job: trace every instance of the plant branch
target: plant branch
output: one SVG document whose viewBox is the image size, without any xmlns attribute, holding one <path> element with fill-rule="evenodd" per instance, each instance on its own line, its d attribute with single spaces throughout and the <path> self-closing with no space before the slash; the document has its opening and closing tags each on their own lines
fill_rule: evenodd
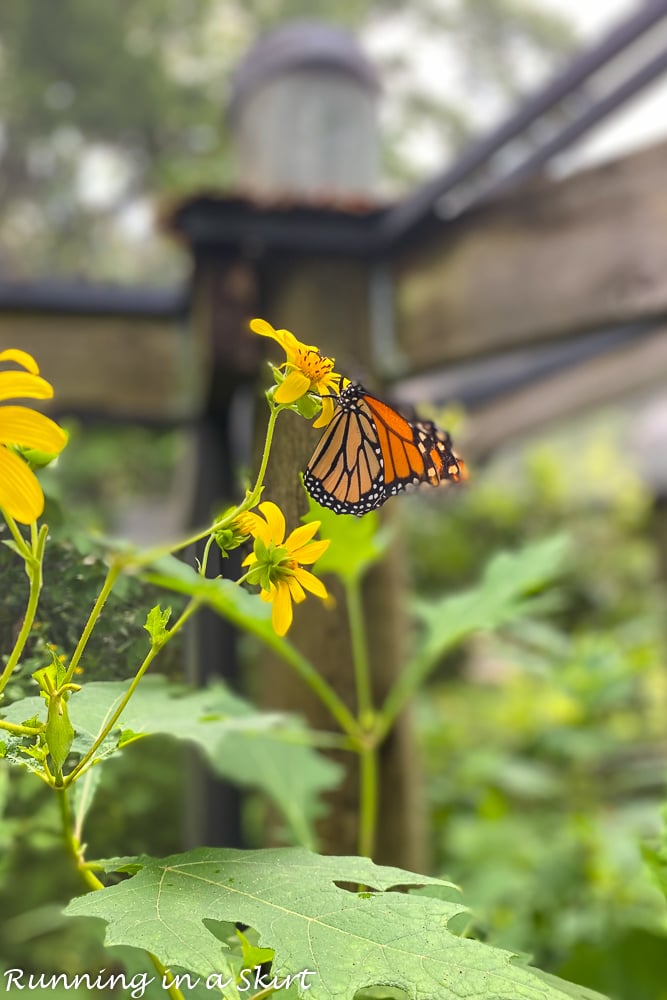
<svg viewBox="0 0 667 1000">
<path fill-rule="evenodd" d="M 156 546 L 141 553 L 126 554 L 121 558 L 124 565 L 140 568 L 149 565 L 164 556 L 176 553 L 231 525 L 238 516 L 256 505 L 261 495 L 270 453 L 277 416 L 285 407 L 281 405 L 276 406 L 270 402 L 270 412 L 264 448 L 259 470 L 254 486 L 247 494 L 243 502 L 217 520 L 213 524 L 178 542 Z"/>
<path fill-rule="evenodd" d="M 175 980 L 171 976 L 171 981 L 169 985 L 165 986 L 167 975 L 170 975 L 170 971 L 159 959 L 154 953 L 147 951 L 146 953 L 157 972 L 163 987 L 171 998 L 171 1000 L 185 1000 L 184 995 L 176 984 Z"/>
<path fill-rule="evenodd" d="M 430 656 L 426 650 L 415 657 L 408 666 L 398 677 L 388 694 L 384 703 L 377 716 L 375 730 L 378 741 L 381 742 L 387 735 L 400 713 L 419 688 L 425 679 L 437 663 L 438 656 Z"/>
<path fill-rule="evenodd" d="M 68 775 L 64 779 L 64 786 L 68 787 L 86 767 L 106 738 L 115 726 L 126 707 L 144 674 L 169 639 L 179 631 L 200 605 L 200 599 L 193 598 L 163 640 L 152 645 L 115 711 L 99 733 L 89 750 Z"/>
<path fill-rule="evenodd" d="M 378 807 L 378 752 L 377 745 L 369 745 L 359 750 L 360 776 L 360 805 L 358 851 L 360 855 L 372 858 L 375 850 Z"/>
<path fill-rule="evenodd" d="M 373 717 L 373 706 L 371 684 L 371 675 L 368 654 L 368 646 L 363 614 L 361 591 L 359 580 L 345 580 L 344 585 L 351 638 L 353 662 L 357 696 L 358 714 L 362 727 L 367 727 Z"/>
<path fill-rule="evenodd" d="M 37 533 L 35 524 L 31 525 L 31 546 L 28 548 L 12 519 L 5 515 L 12 534 L 17 535 L 21 543 L 20 547 L 29 581 L 29 598 L 22 625 L 14 646 L 0 677 L 0 693 L 4 690 L 14 670 L 18 664 L 32 629 L 37 609 L 43 581 L 42 565 L 44 550 L 48 529 L 44 524 Z"/>
<path fill-rule="evenodd" d="M 71 812 L 67 790 L 63 787 L 59 787 L 56 791 L 61 818 L 64 841 L 67 852 L 72 858 L 78 871 L 89 889 L 94 890 L 104 889 L 104 885 L 95 875 L 91 868 L 85 861 L 81 845 L 74 832 Z"/>
<path fill-rule="evenodd" d="M 104 884 L 96 877 L 90 864 L 86 863 L 80 842 L 72 826 L 72 818 L 67 789 L 59 787 L 57 794 L 61 818 L 63 834 L 66 849 L 89 890 L 98 891 L 105 888 Z M 148 951 L 146 953 L 158 973 L 163 984 L 168 970 L 152 952 Z M 164 987 L 169 996 L 174 1000 L 185 1000 L 184 995 L 173 981 L 170 985 Z"/>
<path fill-rule="evenodd" d="M 65 678 L 65 683 L 71 682 L 93 630 L 111 591 L 122 569 L 121 565 L 114 560 L 109 568 L 101 590 L 96 600 L 68 666 Z"/>
<path fill-rule="evenodd" d="M 325 706 L 344 732 L 353 739 L 357 747 L 363 735 L 359 724 L 351 712 L 329 684 L 325 681 L 306 657 L 287 641 L 274 634 L 269 635 L 261 631 L 258 636 L 283 659 L 301 678 L 310 688 L 315 695 Z"/>
</svg>

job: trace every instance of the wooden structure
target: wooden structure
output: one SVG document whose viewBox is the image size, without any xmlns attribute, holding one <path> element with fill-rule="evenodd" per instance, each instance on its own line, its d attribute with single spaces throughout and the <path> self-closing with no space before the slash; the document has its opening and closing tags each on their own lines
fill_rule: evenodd
<svg viewBox="0 0 667 1000">
<path fill-rule="evenodd" d="M 39 356 L 46 377 L 57 382 L 59 407 L 80 413 L 158 421 L 200 420 L 201 438 L 218 449 L 219 462 L 202 468 L 197 518 L 208 517 L 210 502 L 231 490 L 231 423 L 239 385 L 254 383 L 261 365 L 260 344 L 246 333 L 247 318 L 258 313 L 335 355 L 341 369 L 395 383 L 441 367 L 453 390 L 471 406 L 469 450 L 481 454 L 539 424 L 663 383 L 667 372 L 667 210 L 667 144 L 562 180 L 534 179 L 532 171 L 596 120 L 593 106 L 574 117 L 508 177 L 491 173 L 482 181 L 476 172 L 550 107 L 554 107 L 630 42 L 667 16 L 667 0 L 654 0 L 582 57 L 441 175 L 394 207 L 373 204 L 367 174 L 372 155 L 362 156 L 358 185 L 317 184 L 318 159 L 310 158 L 300 175 L 275 158 L 276 197 L 269 200 L 270 169 L 243 174 L 258 189 L 228 196 L 194 196 L 175 208 L 168 223 L 191 246 L 195 268 L 186 311 L 178 294 L 162 305 L 113 306 L 114 296 L 85 296 L 71 313 L 31 301 L 30 290 L 0 289 L 0 343 L 23 346 Z M 380 824 L 400 842 L 386 842 L 377 858 L 420 870 L 417 800 L 413 797 L 409 728 L 400 729 L 384 760 L 403 805 Z M 262 57 L 259 81 L 246 67 L 248 120 L 243 119 L 244 94 L 236 92 L 234 113 L 242 131 L 241 154 L 251 160 L 255 150 L 247 135 L 263 110 L 283 106 L 296 76 L 317 73 L 317 60 L 304 63 L 302 46 L 294 46 L 286 64 Z M 343 107 L 353 88 L 368 88 L 365 115 L 373 98 L 370 72 L 332 43 L 317 85 L 330 95 L 345 78 Z M 331 646 L 331 678 L 344 692 L 351 682 L 339 665 L 350 659 L 334 628 L 315 613 L 298 638 L 305 650 L 317 654 L 325 639 Z M 369 616 L 393 621 L 400 633 L 399 572 L 394 563 L 367 594 Z M 607 94 L 604 114 L 667 66 L 667 53 L 662 53 Z M 306 423 L 295 421 L 279 458 L 292 469 L 301 465 L 310 445 Z M 294 476 L 290 487 L 271 469 L 271 494 L 296 517 L 303 500 Z M 379 646 L 378 694 L 400 667 L 400 641 Z M 348 786 L 332 839 L 338 851 L 354 850 L 344 818 L 355 796 Z M 284 676 L 280 680 L 283 707 L 304 706 L 317 726 L 325 724 L 313 705 L 303 701 Z M 207 647 L 233 649 L 233 641 L 211 620 L 205 626 Z M 456 211 L 446 199 L 461 185 L 467 187 Z M 296 176 L 306 194 L 287 187 Z M 273 95 L 260 90 L 276 85 Z"/>
<path fill-rule="evenodd" d="M 189 325 L 189 299 L 185 290 L 165 291 L 90 285 L 82 282 L 0 285 L 0 345 L 19 345 L 39 359 L 44 376 L 56 383 L 58 412 L 79 414 L 91 418 L 167 424 L 183 422 L 199 409 L 205 382 L 204 355 Z"/>
</svg>

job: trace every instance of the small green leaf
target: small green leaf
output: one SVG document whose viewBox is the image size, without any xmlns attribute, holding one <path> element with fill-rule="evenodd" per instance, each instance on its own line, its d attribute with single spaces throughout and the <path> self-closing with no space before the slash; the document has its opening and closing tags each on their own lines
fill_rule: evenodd
<svg viewBox="0 0 667 1000">
<path fill-rule="evenodd" d="M 119 734 L 117 746 L 119 750 L 145 737 L 146 734 L 142 733 L 137 733 L 128 728 L 129 729 L 123 729 Z"/>
<path fill-rule="evenodd" d="M 388 547 L 389 541 L 389 532 L 379 529 L 379 518 L 375 512 L 371 512 L 362 517 L 335 514 L 332 510 L 320 506 L 308 496 L 309 511 L 302 519 L 304 523 L 321 522 L 319 537 L 330 540 L 331 544 L 317 562 L 317 574 L 331 573 L 339 577 L 342 581 L 353 582 L 360 580 L 371 567 L 382 558 Z"/>
<path fill-rule="evenodd" d="M 255 944 L 251 943 L 246 935 L 241 931 L 236 928 L 236 934 L 241 944 L 243 964 L 245 968 L 252 969 L 259 965 L 272 961 L 274 957 L 273 949 L 259 947 Z"/>
<path fill-rule="evenodd" d="M 144 628 L 149 634 L 153 646 L 160 646 L 165 642 L 168 636 L 167 625 L 171 616 L 172 610 L 170 606 L 162 610 L 158 604 L 149 611 Z"/>
<path fill-rule="evenodd" d="M 52 453 L 33 448 L 27 448 L 21 447 L 16 449 L 25 460 L 29 462 L 34 468 L 42 468 L 47 466 L 59 456 L 60 451 Z M 61 427 L 61 430 L 69 441 L 69 433 L 65 428 Z"/>
<path fill-rule="evenodd" d="M 143 575 L 146 580 L 159 586 L 197 598 L 210 606 L 233 624 L 264 639 L 275 647 L 285 640 L 278 640 L 271 624 L 271 608 L 256 595 L 251 594 L 241 586 L 229 580 L 204 578 L 190 566 L 172 556 L 159 558 Z"/>
</svg>

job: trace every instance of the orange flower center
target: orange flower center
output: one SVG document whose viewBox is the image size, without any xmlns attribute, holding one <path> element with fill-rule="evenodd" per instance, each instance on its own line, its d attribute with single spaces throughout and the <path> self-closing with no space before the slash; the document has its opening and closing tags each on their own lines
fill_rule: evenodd
<svg viewBox="0 0 667 1000">
<path fill-rule="evenodd" d="M 296 365 L 312 382 L 316 383 L 321 381 L 327 377 L 333 370 L 334 364 L 334 360 L 321 356 L 319 352 L 311 348 L 307 349 L 298 348 L 295 361 Z"/>
</svg>

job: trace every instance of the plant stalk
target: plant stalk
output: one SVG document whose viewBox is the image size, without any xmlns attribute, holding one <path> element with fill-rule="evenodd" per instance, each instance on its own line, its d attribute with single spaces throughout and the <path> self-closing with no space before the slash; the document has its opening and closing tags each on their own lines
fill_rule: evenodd
<svg viewBox="0 0 667 1000">
<path fill-rule="evenodd" d="M 199 606 L 200 602 L 197 598 L 193 598 L 174 625 L 169 631 L 165 640 L 157 644 L 152 645 L 117 708 L 103 728 L 86 754 L 64 779 L 65 787 L 69 786 L 86 767 L 119 719 L 146 671 L 168 640 L 179 631 Z"/>
</svg>

